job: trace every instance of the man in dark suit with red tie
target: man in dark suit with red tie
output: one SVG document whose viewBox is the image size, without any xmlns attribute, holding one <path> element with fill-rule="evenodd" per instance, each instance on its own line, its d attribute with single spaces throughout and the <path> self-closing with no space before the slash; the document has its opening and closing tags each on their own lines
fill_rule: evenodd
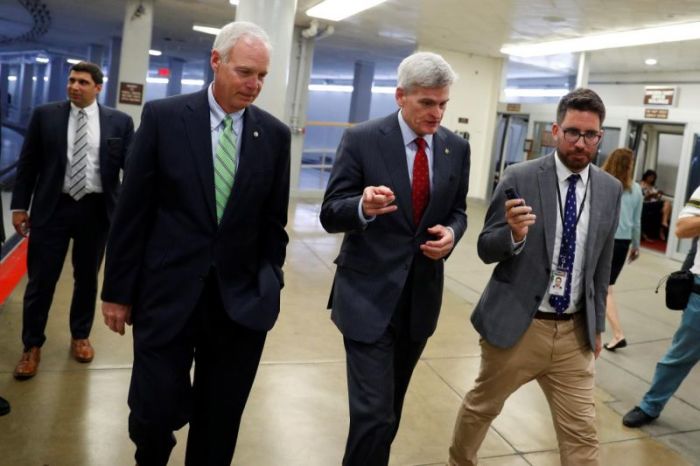
<svg viewBox="0 0 700 466">
<path fill-rule="evenodd" d="M 124 334 L 124 325 L 133 322 L 134 360 L 129 396 L 129 433 L 136 446 L 136 462 L 141 465 L 166 465 L 175 440 L 172 432 L 189 423 L 186 465 L 228 465 L 233 457 L 240 421 L 256 373 L 266 337 L 279 312 L 287 238 L 285 230 L 289 194 L 290 132 L 287 126 L 260 108 L 251 105 L 261 90 L 269 66 L 270 44 L 266 33 L 253 23 L 235 22 L 224 26 L 214 42 L 210 63 L 214 72 L 214 83 L 199 92 L 150 102 L 144 106 L 140 128 L 136 134 L 108 244 L 103 294 L 105 323 L 114 331 Z M 194 361 L 194 381 L 189 374 Z"/>
<path fill-rule="evenodd" d="M 133 133 L 133 120 L 125 113 L 97 104 L 97 97 L 102 87 L 103 75 L 97 64 L 81 62 L 72 66 L 67 85 L 68 101 L 47 104 L 36 108 L 32 114 L 18 162 L 17 175 L 11 203 L 12 222 L 18 234 L 29 237 L 27 258 L 28 278 L 24 299 L 22 341 L 24 346 L 23 354 L 14 371 L 16 379 L 28 379 L 35 375 L 39 366 L 41 348 L 46 338 L 44 334 L 56 284 L 61 273 L 69 244 L 72 239 L 72 260 L 74 272 L 74 288 L 70 311 L 71 353 L 78 362 L 91 362 L 95 353 L 88 339 L 93 323 L 97 290 L 97 277 L 104 253 L 106 238 L 120 186 L 120 176 Z"/>
<path fill-rule="evenodd" d="M 343 464 L 359 466 L 387 465 L 390 447 L 398 429 L 404 397 L 413 371 L 429 337 L 435 330 L 442 299 L 444 261 L 467 229 L 466 206 L 470 160 L 469 143 L 440 125 L 449 97 L 449 89 L 456 75 L 440 55 L 422 52 L 409 56 L 399 65 L 396 101 L 401 110 L 386 117 L 361 124 L 346 131 L 340 144 L 322 206 L 321 223 L 328 232 L 345 234 L 336 262 L 337 268 L 329 302 L 331 317 L 343 335 L 346 352 L 350 413 L 350 426 Z"/>
</svg>

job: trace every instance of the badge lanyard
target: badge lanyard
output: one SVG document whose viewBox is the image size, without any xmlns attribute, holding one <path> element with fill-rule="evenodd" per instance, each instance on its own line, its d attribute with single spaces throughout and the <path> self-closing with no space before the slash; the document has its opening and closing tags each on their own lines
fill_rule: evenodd
<svg viewBox="0 0 700 466">
<path fill-rule="evenodd" d="M 585 206 L 585 202 L 587 197 L 588 187 L 590 180 L 590 172 L 586 182 L 584 194 L 576 219 L 576 221 L 574 225 L 574 229 L 576 229 L 581 216 Z M 560 217 L 562 224 L 562 230 L 564 225 L 564 217 L 561 199 L 561 195 L 559 185 L 559 180 L 557 176 L 555 171 L 556 184 L 558 205 Z"/>
</svg>

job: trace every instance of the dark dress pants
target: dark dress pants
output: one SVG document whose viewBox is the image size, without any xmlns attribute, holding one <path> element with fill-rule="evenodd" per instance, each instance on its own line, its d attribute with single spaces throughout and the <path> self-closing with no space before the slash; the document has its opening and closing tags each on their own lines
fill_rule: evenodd
<svg viewBox="0 0 700 466">
<path fill-rule="evenodd" d="M 267 333 L 249 329 L 230 320 L 223 307 L 215 277 L 210 275 L 194 312 L 184 329 L 166 344 L 154 345 L 141 335 L 154 331 L 140 326 L 149 323 L 135 321 L 134 326 L 134 362 L 129 397 L 130 414 L 129 421 L 130 437 L 137 447 L 135 457 L 139 466 L 165 466 L 176 441 L 172 432 L 190 422 L 185 464 L 193 466 L 228 466 L 232 461 L 242 414 L 255 377 Z M 193 360 L 195 365 L 193 382 L 189 378 Z"/>
<path fill-rule="evenodd" d="M 413 371 L 428 340 L 412 341 L 410 333 L 410 285 L 403 292 L 390 324 L 378 341 L 368 344 L 344 338 L 346 353 L 350 416 L 350 426 L 343 463 L 344 466 L 384 466 L 388 464 L 391 445 L 398 431 L 404 399 Z"/>
<path fill-rule="evenodd" d="M 54 213 L 46 225 L 31 227 L 28 248 L 27 264 L 28 270 L 28 280 L 24 297 L 22 338 L 25 349 L 42 346 L 46 340 L 45 330 L 56 285 L 61 273 L 70 241 L 73 239 L 72 258 L 74 285 L 70 311 L 70 328 L 72 337 L 78 339 L 88 338 L 93 324 L 96 301 L 98 272 L 103 258 L 109 223 L 106 212 L 103 194 L 87 194 L 77 202 L 66 194 L 61 194 Z"/>
</svg>

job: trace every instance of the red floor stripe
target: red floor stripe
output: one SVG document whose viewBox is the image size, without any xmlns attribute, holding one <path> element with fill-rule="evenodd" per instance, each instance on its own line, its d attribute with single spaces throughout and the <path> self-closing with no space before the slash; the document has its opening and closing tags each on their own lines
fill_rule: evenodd
<svg viewBox="0 0 700 466">
<path fill-rule="evenodd" d="M 6 257 L 0 264 L 0 304 L 4 303 L 8 296 L 12 293 L 14 289 L 20 281 L 27 270 L 26 266 L 27 246 L 27 239 L 22 239 L 20 243 Z"/>
</svg>

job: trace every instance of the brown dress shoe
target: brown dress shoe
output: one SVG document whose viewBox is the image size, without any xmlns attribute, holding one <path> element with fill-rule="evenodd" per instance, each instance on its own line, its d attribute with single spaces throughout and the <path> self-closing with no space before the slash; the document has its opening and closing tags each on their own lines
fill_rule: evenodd
<svg viewBox="0 0 700 466">
<path fill-rule="evenodd" d="M 71 346 L 71 352 L 73 357 L 79 362 L 83 363 L 87 363 L 92 361 L 94 357 L 94 350 L 91 345 L 88 339 L 72 339 Z"/>
<path fill-rule="evenodd" d="M 36 375 L 41 357 L 41 351 L 40 347 L 32 347 L 23 353 L 23 354 L 14 371 L 14 377 L 19 380 L 23 380 L 28 379 Z"/>
</svg>

